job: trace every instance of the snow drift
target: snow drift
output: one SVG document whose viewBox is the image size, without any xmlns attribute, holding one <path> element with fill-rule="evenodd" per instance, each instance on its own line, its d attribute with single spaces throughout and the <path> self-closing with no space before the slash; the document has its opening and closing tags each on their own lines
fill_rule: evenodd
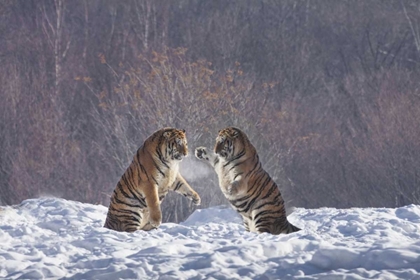
<svg viewBox="0 0 420 280">
<path fill-rule="evenodd" d="M 289 217 L 289 221 L 304 230 L 288 235 L 257 234 L 245 232 L 239 217 L 232 209 L 221 207 L 197 210 L 182 224 L 165 223 L 157 230 L 149 232 L 121 233 L 102 228 L 108 208 L 100 205 L 94 205 L 54 198 L 26 199 L 19 205 L 0 208 L 0 278 L 15 279 L 36 279 L 43 278 L 66 279 L 268 279 L 396 279 L 419 279 L 420 265 L 420 206 L 411 205 L 395 209 L 386 208 L 318 209 L 297 209 Z"/>
</svg>

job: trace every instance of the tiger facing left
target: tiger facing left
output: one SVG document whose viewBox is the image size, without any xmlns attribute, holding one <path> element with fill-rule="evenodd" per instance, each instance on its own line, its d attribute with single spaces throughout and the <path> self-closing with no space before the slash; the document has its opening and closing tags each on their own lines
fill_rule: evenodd
<svg viewBox="0 0 420 280">
<path fill-rule="evenodd" d="M 138 230 L 143 230 L 147 231 L 159 227 L 162 221 L 162 214 L 160 205 L 169 190 L 177 192 L 192 200 L 196 205 L 200 204 L 201 200 L 199 196 L 179 173 L 179 163 L 188 153 L 188 148 L 185 130 L 180 130 L 173 128 L 164 128 L 155 132 L 145 140 L 144 144 L 138 149 L 131 163 L 119 181 L 112 195 L 104 227 L 118 231 L 132 232 Z"/>
<path fill-rule="evenodd" d="M 223 193 L 234 209 L 242 216 L 246 231 L 261 233 L 265 232 L 278 235 L 282 233 L 287 234 L 301 230 L 288 221 L 284 205 L 284 201 L 277 185 L 267 172 L 263 168 L 256 150 L 244 132 L 237 128 L 233 127 L 228 127 L 219 131 L 213 152 L 204 147 L 200 147 L 196 148 L 195 154 L 198 159 L 206 162 L 213 167 L 219 179 L 219 185 Z"/>
</svg>

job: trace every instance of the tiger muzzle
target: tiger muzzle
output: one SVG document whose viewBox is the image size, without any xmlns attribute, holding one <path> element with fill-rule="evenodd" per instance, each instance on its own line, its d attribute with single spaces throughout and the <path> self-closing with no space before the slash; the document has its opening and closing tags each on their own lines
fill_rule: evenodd
<svg viewBox="0 0 420 280">
<path fill-rule="evenodd" d="M 228 146 L 224 145 L 226 144 L 222 142 L 223 143 L 217 143 L 215 147 L 215 153 L 224 158 L 227 158 L 230 152 Z"/>
</svg>

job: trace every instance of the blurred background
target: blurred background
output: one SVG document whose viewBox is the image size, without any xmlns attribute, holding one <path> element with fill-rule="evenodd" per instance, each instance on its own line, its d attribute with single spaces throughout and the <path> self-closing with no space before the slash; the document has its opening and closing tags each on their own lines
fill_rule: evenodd
<svg viewBox="0 0 420 280">
<path fill-rule="evenodd" d="M 283 0 L 212 0 L 145 1 L 127 0 L 1 0 L 0 5 L 0 204 L 16 204 L 27 198 L 49 195 L 108 206 L 110 195 L 139 147 L 152 132 L 165 126 L 186 128 L 191 155 L 182 162 L 181 172 L 202 198 L 201 208 L 228 203 L 219 189 L 215 172 L 193 158 L 193 151 L 198 145 L 212 147 L 218 130 L 233 125 L 246 132 L 259 153 L 263 166 L 278 183 L 288 207 L 395 207 L 420 202 L 420 5 L 418 1 L 354 0 Z M 180 222 L 197 208 L 180 195 L 170 194 L 162 205 L 165 221 Z"/>
</svg>

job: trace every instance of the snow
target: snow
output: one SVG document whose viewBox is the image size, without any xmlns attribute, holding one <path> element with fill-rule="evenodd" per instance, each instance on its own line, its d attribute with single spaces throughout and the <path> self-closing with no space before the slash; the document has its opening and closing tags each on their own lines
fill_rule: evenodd
<svg viewBox="0 0 420 280">
<path fill-rule="evenodd" d="M 304 230 L 291 234 L 275 236 L 268 234 L 257 234 L 245 232 L 238 215 L 230 208 L 219 207 L 197 210 L 182 224 L 164 223 L 159 229 L 149 232 L 121 233 L 102 228 L 108 208 L 100 205 L 95 205 L 55 198 L 27 199 L 17 206 L 0 207 L 0 278 L 15 279 L 227 279 L 420 279 L 420 205 L 410 205 L 399 208 L 306 209 L 298 208 L 289 217 L 289 221 Z"/>
</svg>

